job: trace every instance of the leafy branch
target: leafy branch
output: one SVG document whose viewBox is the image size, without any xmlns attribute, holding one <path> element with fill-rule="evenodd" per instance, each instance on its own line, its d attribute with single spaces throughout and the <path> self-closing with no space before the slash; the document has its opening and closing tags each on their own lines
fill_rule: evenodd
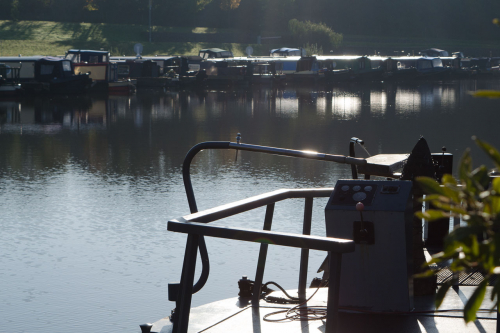
<svg viewBox="0 0 500 333">
<path fill-rule="evenodd" d="M 464 318 L 467 323 L 476 319 L 476 314 L 485 297 L 487 284 L 492 276 L 500 273 L 500 177 L 491 179 L 487 168 L 483 165 L 473 170 L 470 153 L 468 149 L 461 159 L 458 172 L 458 181 L 450 175 L 444 175 L 440 184 L 430 177 L 418 177 L 417 181 L 427 195 L 424 201 L 430 202 L 436 209 L 428 210 L 423 213 L 417 213 L 418 217 L 431 221 L 452 217 L 460 217 L 466 222 L 466 226 L 458 227 L 445 238 L 444 250 L 434 256 L 427 266 L 452 260 L 450 270 L 455 273 L 469 270 L 473 268 L 480 269 L 484 275 L 484 280 L 476 289 L 464 308 Z M 473 137 L 475 142 L 492 160 L 496 168 L 500 170 L 500 153 L 490 144 Z M 436 307 L 439 308 L 448 290 L 452 285 L 452 280 L 441 286 L 436 296 Z M 491 294 L 491 299 L 494 304 L 493 310 L 498 307 L 500 296 L 500 279 L 498 279 Z M 433 270 L 429 270 L 420 276 L 428 276 L 434 274 Z"/>
</svg>

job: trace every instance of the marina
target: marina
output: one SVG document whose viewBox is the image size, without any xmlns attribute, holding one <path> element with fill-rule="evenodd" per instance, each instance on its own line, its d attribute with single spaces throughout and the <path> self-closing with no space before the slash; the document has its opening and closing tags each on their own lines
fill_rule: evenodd
<svg viewBox="0 0 500 333">
<path fill-rule="evenodd" d="M 475 165 L 488 162 L 469 138 L 474 134 L 498 147 L 500 143 L 493 124 L 499 121 L 497 100 L 474 99 L 469 93 L 482 89 L 500 89 L 498 82 L 491 79 L 471 80 L 464 79 L 455 81 L 388 82 L 373 84 L 342 84 L 329 89 L 291 86 L 179 90 L 144 89 L 130 95 L 84 94 L 70 98 L 62 96 L 0 100 L 0 183 L 3 214 L 0 243 L 6 256 L 1 257 L 0 276 L 3 282 L 16 287 L 0 293 L 0 311 L 5 315 L 3 330 L 50 332 L 60 330 L 78 331 L 92 323 L 104 331 L 140 331 L 139 324 L 155 322 L 154 331 L 161 332 L 162 321 L 176 305 L 169 300 L 168 284 L 180 280 L 187 236 L 181 233 L 167 231 L 168 221 L 190 213 L 182 179 L 182 164 L 187 152 L 198 143 L 212 141 L 235 141 L 237 133 L 241 133 L 241 143 L 336 155 L 349 155 L 349 139 L 360 137 L 371 155 L 409 153 L 421 135 L 426 139 L 432 152 L 439 153 L 444 145 L 453 156 L 454 171 L 463 150 L 471 146 Z M 240 149 L 237 156 L 234 150 L 203 151 L 193 160 L 191 176 L 200 211 L 281 189 L 333 188 L 342 179 L 352 179 L 351 165 L 256 154 Z M 230 311 L 236 307 L 242 311 L 237 317 L 254 326 L 250 307 L 238 303 L 238 282 L 244 274 L 253 281 L 261 244 L 206 238 L 212 269 L 206 284 L 192 299 L 192 315 L 203 314 L 205 305 L 226 300 Z M 495 332 L 496 320 L 483 319 L 465 326 L 458 312 L 448 318 L 416 317 L 399 319 L 353 314 L 340 314 L 340 325 L 380 324 L 410 332 L 444 331 L 447 324 L 464 331 Z M 270 245 L 263 281 L 275 281 L 289 291 L 296 289 L 300 274 L 301 250 Z M 304 199 L 290 199 L 276 204 L 272 230 L 278 233 L 303 234 Z M 321 238 L 326 236 L 325 213 L 328 197 L 321 197 L 312 206 L 311 236 Z M 244 213 L 245 224 L 237 217 L 229 217 L 229 222 L 215 226 L 230 224 L 236 228 L 262 227 L 265 210 L 261 209 L 256 214 Z M 307 286 L 325 259 L 324 251 L 310 250 Z M 456 293 L 442 308 L 456 307 L 462 294 Z M 278 332 L 281 323 L 260 322 L 263 333 L 269 327 Z M 223 319 L 217 315 L 200 324 L 207 328 Z M 356 145 L 356 158 L 368 158 L 366 152 Z M 308 330 L 323 329 L 324 322 L 316 321 Z M 459 286 L 466 298 L 471 290 L 469 286 Z M 418 309 L 427 309 L 430 299 L 424 299 Z M 201 265 L 197 264 L 196 279 L 201 272 Z M 220 331 L 228 331 L 227 326 L 220 326 Z"/>
<path fill-rule="evenodd" d="M 252 56 L 250 50 L 247 57 L 234 57 L 231 51 L 215 48 L 199 50 L 199 56 L 168 55 L 142 56 L 142 44 L 135 44 L 136 56 L 112 56 L 110 52 L 101 50 L 85 50 L 69 49 L 64 57 L 0 57 L 0 63 L 5 69 L 2 78 L 2 85 L 10 86 L 19 84 L 22 92 L 29 95 L 38 94 L 84 94 L 89 90 L 96 93 L 123 94 L 132 94 L 138 89 L 189 89 L 229 87 L 245 87 L 264 84 L 277 86 L 285 84 L 310 85 L 320 85 L 328 89 L 333 85 L 346 82 L 383 82 L 387 81 L 408 82 L 423 80 L 442 81 L 450 81 L 462 79 L 485 79 L 499 76 L 499 59 L 494 57 L 466 57 L 460 52 L 456 52 L 450 57 L 446 51 L 435 49 L 424 50 L 418 55 L 395 56 L 339 55 L 306 55 L 303 49 L 283 48 L 270 50 L 269 56 Z M 13 88 L 4 88 L 0 93 L 0 97 L 5 96 L 11 97 Z M 18 77 L 9 73 L 14 71 L 20 72 Z"/>
</svg>

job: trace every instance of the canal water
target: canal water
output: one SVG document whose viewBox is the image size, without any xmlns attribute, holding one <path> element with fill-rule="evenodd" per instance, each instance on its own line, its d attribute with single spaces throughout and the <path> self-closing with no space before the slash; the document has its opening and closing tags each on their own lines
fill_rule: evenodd
<svg viewBox="0 0 500 333">
<path fill-rule="evenodd" d="M 408 153 L 422 135 L 435 153 L 445 146 L 454 155 L 455 167 L 464 150 L 471 146 L 475 165 L 490 162 L 471 140 L 473 134 L 499 147 L 500 100 L 476 99 L 469 94 L 478 89 L 500 89 L 500 83 L 492 80 L 477 81 L 423 82 L 412 84 L 379 83 L 367 85 L 355 84 L 325 89 L 321 87 L 296 87 L 187 91 L 141 91 L 131 96 L 94 96 L 38 98 L 15 101 L 0 100 L 0 314 L 0 332 L 139 332 L 139 324 L 155 321 L 169 314 L 174 305 L 167 298 L 167 283 L 179 281 L 186 236 L 165 231 L 167 220 L 189 213 L 181 176 L 181 165 L 186 152 L 197 143 L 205 141 L 235 141 L 237 133 L 241 133 L 242 142 L 295 149 L 305 149 L 334 154 L 347 154 L 349 139 L 354 136 L 365 140 L 368 153 Z M 338 178 L 350 178 L 350 168 L 344 165 L 241 152 L 236 160 L 234 151 L 204 151 L 197 156 L 192 167 L 194 189 L 200 210 L 281 188 L 333 187 Z M 254 278 L 259 245 L 218 239 L 206 239 L 212 266 L 206 287 L 193 297 L 194 306 L 238 295 L 237 281 L 244 275 Z M 297 288 L 300 250 L 270 247 L 264 280 L 277 282 L 288 288 Z M 301 232 L 303 201 L 292 200 L 277 203 L 273 231 Z M 258 210 L 220 223 L 250 228 L 262 228 L 264 211 Z M 314 205 L 313 234 L 324 235 L 324 199 L 318 199 Z M 323 253 L 312 252 L 308 280 L 319 275 L 315 272 L 325 257 Z M 368 156 L 359 147 L 357 156 Z"/>
</svg>

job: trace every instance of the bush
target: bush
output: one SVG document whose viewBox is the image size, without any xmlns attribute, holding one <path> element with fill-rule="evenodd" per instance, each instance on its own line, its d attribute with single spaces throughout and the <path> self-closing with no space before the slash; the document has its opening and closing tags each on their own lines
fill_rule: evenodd
<svg viewBox="0 0 500 333">
<path fill-rule="evenodd" d="M 324 48 L 329 49 L 332 47 L 336 47 L 340 45 L 343 39 L 342 34 L 336 33 L 329 27 L 322 23 L 317 24 L 310 21 L 301 22 L 296 19 L 291 19 L 288 24 L 289 30 L 296 43 L 301 45 L 308 44 L 316 44 Z"/>
<path fill-rule="evenodd" d="M 323 55 L 323 48 L 320 46 L 319 48 L 317 44 L 312 44 L 306 43 L 302 48 L 306 50 L 306 54 L 309 56 L 314 55 Z"/>
</svg>

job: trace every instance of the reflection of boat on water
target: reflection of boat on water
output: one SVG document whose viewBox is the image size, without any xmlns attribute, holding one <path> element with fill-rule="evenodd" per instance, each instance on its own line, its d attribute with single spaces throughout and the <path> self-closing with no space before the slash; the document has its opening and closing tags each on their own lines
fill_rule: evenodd
<svg viewBox="0 0 500 333">
<path fill-rule="evenodd" d="M 260 85 L 265 84 L 277 84 L 284 83 L 286 77 L 284 73 L 279 73 L 276 69 L 276 62 L 263 62 L 251 63 L 251 62 L 247 65 L 252 68 L 250 68 L 252 74 L 251 83 Z"/>
<path fill-rule="evenodd" d="M 169 300 L 177 303 L 171 315 L 152 324 L 141 325 L 143 332 L 177 333 L 198 332 L 307 332 L 316 331 L 328 333 L 341 332 L 422 332 L 421 327 L 429 328 L 439 325 L 442 332 L 468 331 L 461 316 L 463 308 L 462 298 L 471 298 L 471 288 L 455 286 L 463 294 L 449 293 L 444 301 L 455 309 L 437 312 L 434 303 L 436 279 L 414 280 L 414 271 L 421 268 L 427 254 L 423 247 L 421 220 L 413 218 L 413 213 L 422 209 L 413 205 L 419 192 L 413 190 L 413 179 L 420 175 L 430 175 L 438 179 L 445 173 L 452 173 L 452 155 L 443 153 L 431 154 L 425 140 L 421 137 L 411 154 L 381 154 L 364 158 L 355 158 L 354 144 L 363 144 L 362 140 L 353 137 L 350 142 L 350 156 L 326 154 L 239 143 L 240 135 L 237 142 L 206 142 L 196 145 L 188 152 L 183 165 L 183 178 L 191 214 L 168 221 L 168 231 L 188 234 L 180 283 L 168 284 Z M 351 165 L 352 179 L 339 180 L 334 188 L 302 189 L 283 189 L 259 195 L 198 212 L 190 175 L 190 164 L 198 153 L 211 149 L 229 149 L 246 152 L 254 152 L 347 164 Z M 239 296 L 191 308 L 192 294 L 201 290 L 207 281 L 209 273 L 209 259 L 204 237 L 211 237 L 260 243 L 260 251 L 254 281 L 244 277 L 238 281 Z M 268 245 L 301 248 L 300 264 L 296 269 L 299 273 L 298 289 L 286 290 L 274 282 L 263 283 Z M 303 234 L 294 234 L 271 230 L 275 203 L 290 199 L 304 199 Z M 248 229 L 243 226 L 222 226 L 214 222 L 259 208 L 266 207 L 263 229 Z M 312 210 L 313 200 L 320 197 L 329 198 L 325 210 L 326 237 L 311 236 Z M 308 256 L 311 249 L 328 252 L 328 256 L 318 272 L 324 271 L 323 279 L 315 279 L 307 289 Z M 492 333 L 496 326 L 494 314 L 480 323 L 485 330 Z M 202 266 L 200 278 L 195 284 L 194 278 L 199 250 Z M 281 293 L 269 289 L 273 286 L 279 287 Z M 364 180 L 358 179 L 358 173 L 364 174 Z M 449 228 L 449 220 L 443 224 Z"/>
</svg>

